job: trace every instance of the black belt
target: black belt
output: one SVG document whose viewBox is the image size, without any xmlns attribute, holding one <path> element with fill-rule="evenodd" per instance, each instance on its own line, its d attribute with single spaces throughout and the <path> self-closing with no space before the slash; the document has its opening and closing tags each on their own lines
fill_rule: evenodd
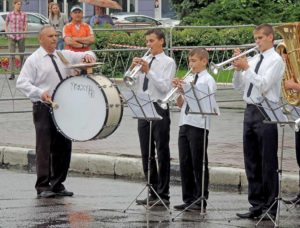
<svg viewBox="0 0 300 228">
<path fill-rule="evenodd" d="M 254 104 L 250 104 L 248 102 L 246 107 L 248 108 L 249 107 L 258 107 L 256 106 L 261 107 L 261 103 Z"/>
<path fill-rule="evenodd" d="M 49 106 L 50 108 L 50 104 L 39 101 L 35 102 L 32 102 L 33 106 Z"/>
<path fill-rule="evenodd" d="M 35 101 L 37 102 L 32 102 L 33 105 L 40 105 L 44 103 L 40 101 Z"/>
</svg>

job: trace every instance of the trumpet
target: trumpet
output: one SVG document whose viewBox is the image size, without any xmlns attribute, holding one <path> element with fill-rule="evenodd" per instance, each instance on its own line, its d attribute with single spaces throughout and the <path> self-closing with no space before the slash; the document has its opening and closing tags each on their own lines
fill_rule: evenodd
<svg viewBox="0 0 300 228">
<path fill-rule="evenodd" d="M 219 70 L 219 69 L 223 69 L 224 66 L 238 59 L 239 58 L 244 56 L 250 53 L 256 51 L 254 52 L 258 53 L 258 46 L 256 46 L 252 48 L 239 54 L 239 55 L 233 57 L 227 60 L 217 64 L 213 63 L 211 63 L 210 68 L 210 70 L 214 73 L 212 74 L 217 74 Z M 227 68 L 225 69 L 231 69 L 234 67 L 230 66 Z M 248 60 L 250 59 L 252 58 L 248 58 Z"/>
<path fill-rule="evenodd" d="M 123 79 L 126 85 L 129 86 L 133 86 L 137 77 L 137 73 L 141 70 L 142 65 L 141 64 L 137 64 L 133 69 L 129 70 L 127 70 L 125 74 L 124 79 Z M 151 49 L 152 48 L 149 48 L 142 58 L 144 58 L 150 53 Z"/>
<path fill-rule="evenodd" d="M 178 93 L 177 95 L 178 87 L 174 87 L 173 89 L 169 91 L 165 98 L 161 100 L 162 99 L 157 100 L 157 103 L 163 107 L 164 105 L 165 107 L 167 103 L 176 99 L 179 95 Z M 192 70 L 191 68 L 185 75 L 183 78 L 183 80 L 189 75 L 191 74 Z"/>
</svg>

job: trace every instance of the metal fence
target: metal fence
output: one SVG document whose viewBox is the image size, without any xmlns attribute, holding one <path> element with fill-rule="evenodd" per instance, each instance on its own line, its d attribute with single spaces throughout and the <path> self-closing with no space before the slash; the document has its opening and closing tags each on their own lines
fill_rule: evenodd
<svg viewBox="0 0 300 228">
<path fill-rule="evenodd" d="M 112 49 L 92 50 L 97 54 L 101 53 L 102 58 L 101 60 L 106 68 L 110 68 L 110 75 L 105 75 L 102 71 L 102 67 L 98 69 L 98 74 L 103 74 L 112 80 L 115 80 L 118 85 L 122 86 L 122 81 L 117 72 L 120 72 L 120 66 L 124 72 L 128 69 L 134 56 L 141 56 L 144 51 L 148 48 L 144 48 L 122 45 L 117 45 L 117 48 Z M 10 73 L 6 65 L 1 64 L 2 72 L 0 75 L 0 113 L 12 113 L 29 112 L 27 103 L 29 102 L 20 92 L 16 90 L 15 84 L 15 80 L 8 80 Z M 164 28 L 166 36 L 166 50 L 170 56 L 174 58 L 177 64 L 178 72 L 188 68 L 187 64 L 188 52 L 195 47 L 193 46 L 175 46 L 176 41 L 173 35 L 176 30 L 181 29 L 213 29 L 238 29 L 242 27 L 255 27 L 252 25 L 248 25 L 246 26 L 177 26 L 170 28 Z M 218 56 L 216 63 L 217 62 L 221 62 L 231 57 L 233 49 L 237 47 L 244 49 L 251 48 L 255 44 L 233 45 L 201 46 L 200 43 L 198 47 L 203 47 L 208 50 L 212 59 L 217 59 L 213 56 Z M 213 76 L 218 83 L 218 90 L 232 90 L 231 81 L 232 75 L 232 71 L 223 71 Z M 0 52 L 0 59 L 8 61 L 9 57 L 15 55 L 24 55 L 25 59 L 38 47 L 27 47 L 25 53 L 8 53 L 8 47 L 1 47 Z M 131 32 L 150 29 L 150 28 L 110 29 L 95 29 L 94 32 L 111 32 L 120 31 Z M 225 95 L 216 99 L 220 102 L 240 101 L 240 95 L 238 99 Z M 10 33 L 0 33 L 0 37 L 4 37 Z M 112 58 L 111 53 L 115 53 Z M 29 33 L 34 34 L 34 31 Z M 118 70 L 115 69 L 118 65 Z"/>
</svg>

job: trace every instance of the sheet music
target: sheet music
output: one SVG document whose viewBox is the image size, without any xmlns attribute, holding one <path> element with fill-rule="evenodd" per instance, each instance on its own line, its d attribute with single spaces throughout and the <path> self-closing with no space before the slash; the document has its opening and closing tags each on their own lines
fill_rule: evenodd
<svg viewBox="0 0 300 228">
<path fill-rule="evenodd" d="M 152 100 L 151 100 L 149 95 L 145 93 L 136 93 L 132 90 L 128 91 L 125 91 L 121 92 L 127 103 L 132 112 L 134 118 L 140 119 L 153 120 L 159 120 L 163 118 L 157 113 Z"/>
<path fill-rule="evenodd" d="M 282 105 L 284 106 L 283 111 L 284 113 L 287 112 L 286 114 L 288 114 L 293 121 L 294 119 L 294 121 L 300 118 L 300 108 L 295 106 L 292 106 L 288 104 L 284 104 L 286 105 Z"/>
<path fill-rule="evenodd" d="M 282 105 L 280 105 L 280 103 L 271 101 L 266 98 L 264 98 L 261 104 L 265 112 L 271 121 L 280 122 L 289 122 L 289 121 L 286 115 L 285 116 L 282 110 Z"/>
<path fill-rule="evenodd" d="M 215 99 L 214 93 L 210 93 L 208 85 L 203 83 L 197 84 L 198 88 L 194 87 L 194 92 L 190 83 L 188 83 L 183 85 L 184 95 L 187 102 L 189 106 L 191 111 L 189 112 L 192 114 L 200 113 L 207 114 L 211 114 L 220 115 L 220 111 L 217 103 Z"/>
</svg>

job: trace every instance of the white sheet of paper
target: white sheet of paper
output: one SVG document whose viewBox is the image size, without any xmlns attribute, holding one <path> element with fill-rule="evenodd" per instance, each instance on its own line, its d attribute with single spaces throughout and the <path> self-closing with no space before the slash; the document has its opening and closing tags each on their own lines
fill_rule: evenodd
<svg viewBox="0 0 300 228">
<path fill-rule="evenodd" d="M 210 93 L 209 88 L 207 84 L 199 84 L 199 88 L 195 88 L 195 96 L 190 83 L 188 83 L 183 85 L 184 95 L 187 102 L 190 108 L 190 112 L 195 113 L 211 114 L 220 115 L 220 111 L 217 102 L 216 102 L 214 94 Z"/>
<path fill-rule="evenodd" d="M 294 119 L 294 121 L 300 118 L 300 108 L 295 106 L 292 106 L 288 104 L 284 106 L 286 107 L 285 108 L 288 112 L 288 114 L 293 121 Z"/>
<path fill-rule="evenodd" d="M 261 105 L 264 109 L 266 113 L 270 119 L 271 121 L 278 122 L 288 122 L 288 120 L 287 116 L 283 114 L 282 107 L 277 101 L 276 103 L 266 99 L 265 97 L 263 101 L 261 104 Z"/>
<path fill-rule="evenodd" d="M 152 119 L 158 120 L 163 118 L 157 113 L 152 100 L 151 100 L 149 95 L 145 93 L 135 93 L 131 90 L 129 91 L 125 91 L 121 92 L 127 103 L 132 112 L 133 117 L 136 118 L 141 119 L 145 119 L 154 120 Z"/>
</svg>

